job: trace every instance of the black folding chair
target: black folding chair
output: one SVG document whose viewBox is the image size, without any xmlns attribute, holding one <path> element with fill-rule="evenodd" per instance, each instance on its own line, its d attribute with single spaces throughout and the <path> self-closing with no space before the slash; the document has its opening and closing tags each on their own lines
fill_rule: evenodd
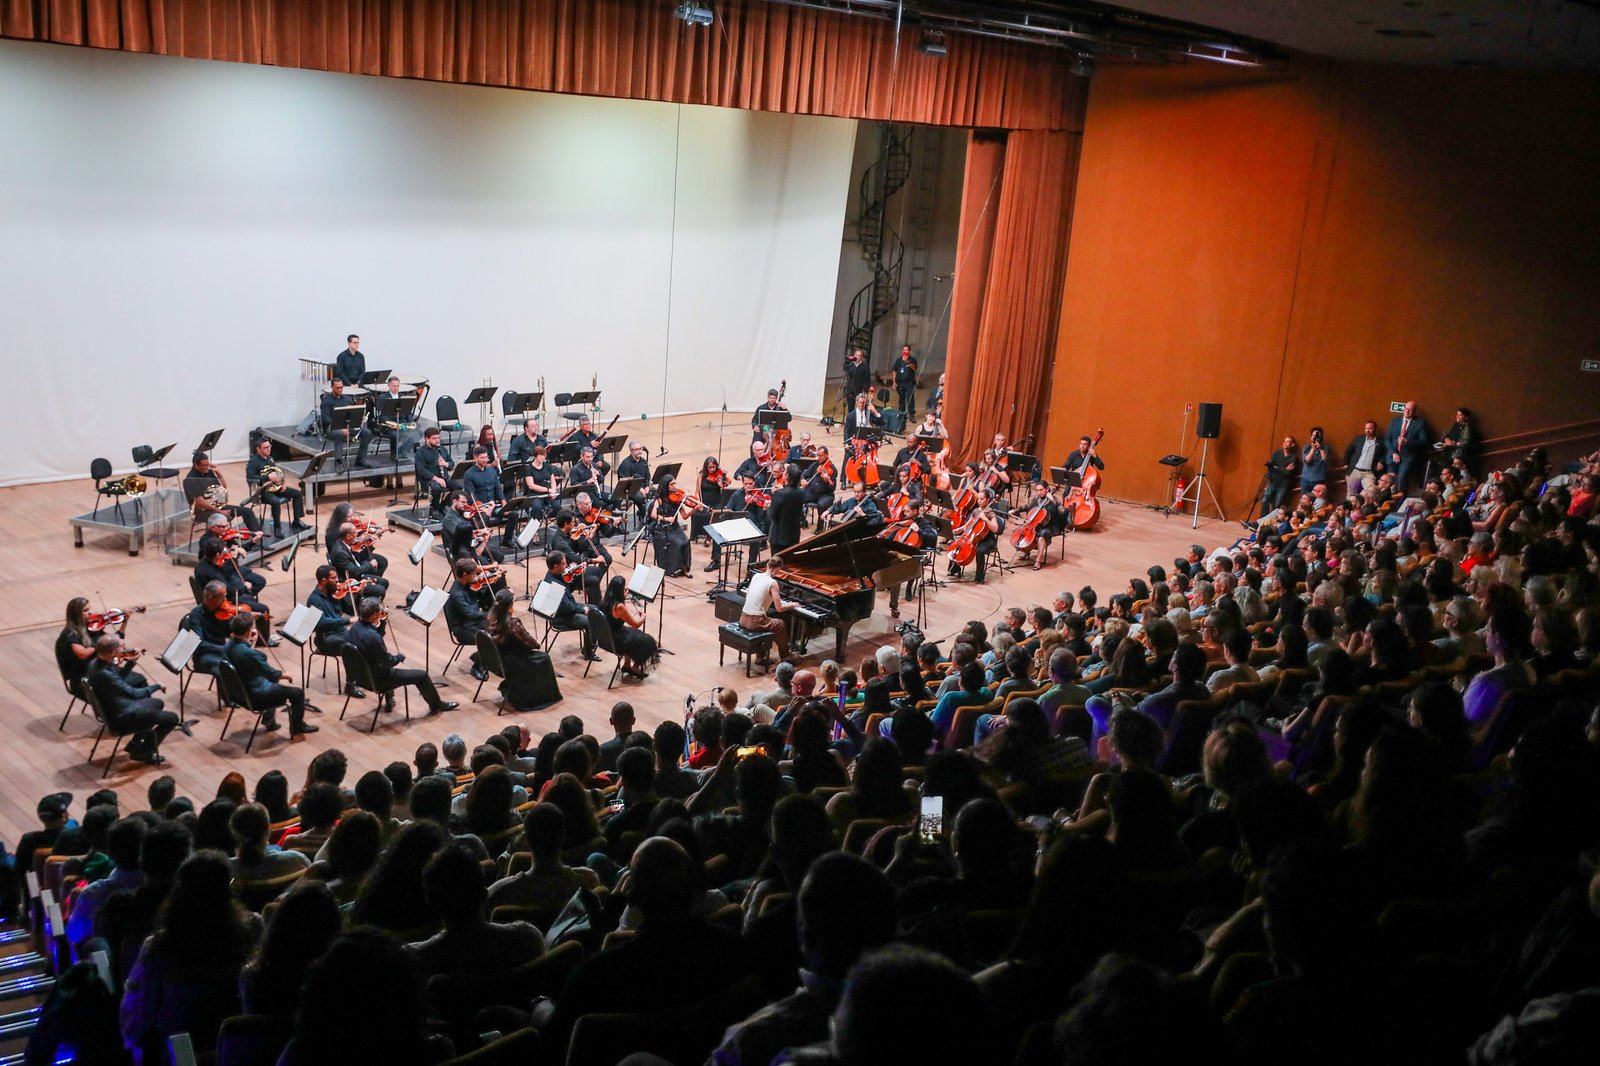
<svg viewBox="0 0 1600 1066">
<path fill-rule="evenodd" d="M 232 662 L 225 658 L 220 661 L 217 675 L 219 682 L 219 697 L 228 711 L 220 736 L 225 739 L 235 710 L 242 709 L 255 716 L 255 721 L 245 747 L 245 754 L 249 753 L 266 714 L 276 710 L 277 706 L 257 708 Z"/>
<path fill-rule="evenodd" d="M 347 644 L 341 650 L 341 657 L 349 682 L 379 697 L 373 713 L 373 720 L 368 733 L 374 733 L 383 709 L 384 701 L 382 697 L 390 695 L 398 687 L 402 689 L 406 721 L 410 721 L 409 704 L 409 686 L 391 686 L 387 688 L 379 688 L 369 664 L 358 648 Z M 345 701 L 338 719 L 343 720 L 352 698 L 347 689 Z"/>
</svg>

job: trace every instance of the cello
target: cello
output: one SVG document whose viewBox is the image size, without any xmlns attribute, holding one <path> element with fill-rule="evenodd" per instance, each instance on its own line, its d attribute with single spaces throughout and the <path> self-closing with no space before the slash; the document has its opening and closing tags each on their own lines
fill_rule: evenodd
<svg viewBox="0 0 1600 1066">
<path fill-rule="evenodd" d="M 1087 459 L 1095 457 L 1097 447 L 1104 436 L 1104 429 L 1100 428 L 1091 442 L 1079 484 L 1068 493 L 1062 504 L 1063 513 L 1070 517 L 1071 528 L 1081 531 L 1093 528 L 1100 515 L 1100 507 L 1097 494 L 1102 478 L 1102 472 Z"/>
<path fill-rule="evenodd" d="M 976 557 L 978 544 L 986 538 L 991 532 L 988 507 L 980 503 L 969 520 L 954 536 L 946 554 L 950 562 L 958 566 L 969 565 Z"/>
<path fill-rule="evenodd" d="M 1038 540 L 1040 527 L 1048 520 L 1048 505 L 1053 502 L 1053 492 L 1047 492 L 1046 496 L 1035 503 L 1022 523 L 1012 532 L 1011 541 L 1013 547 L 1019 551 L 1026 552 L 1034 548 Z"/>
</svg>

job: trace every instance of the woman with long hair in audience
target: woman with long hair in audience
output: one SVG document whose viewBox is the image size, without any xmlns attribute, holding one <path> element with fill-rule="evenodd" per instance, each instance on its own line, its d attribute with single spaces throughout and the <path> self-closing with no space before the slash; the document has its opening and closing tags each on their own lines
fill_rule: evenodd
<svg viewBox="0 0 1600 1066">
<path fill-rule="evenodd" d="M 229 799 L 217 798 L 206 804 L 199 812 L 193 830 L 195 851 L 214 850 L 231 857 L 235 851 L 235 843 L 230 827 L 231 818 L 236 809 L 235 803 Z"/>
<path fill-rule="evenodd" d="M 203 852 L 191 856 L 180 868 L 153 935 L 145 942 L 128 977 L 119 1012 L 122 1037 L 137 1066 L 167 1063 L 167 1039 L 178 1033 L 188 1033 L 198 1054 L 207 1054 L 214 1049 L 222 1020 L 240 1012 L 239 975 L 260 933 L 260 919 L 245 910 L 232 895 L 232 870 L 225 856 Z"/>
<path fill-rule="evenodd" d="M 589 791 L 575 775 L 561 772 L 554 777 L 549 788 L 541 798 L 561 809 L 564 817 L 566 830 L 562 848 L 562 860 L 573 866 L 587 865 L 587 859 L 593 851 L 603 849 L 605 841 Z"/>
<path fill-rule="evenodd" d="M 398 934 L 425 930 L 435 922 L 435 917 L 423 899 L 422 872 L 428 861 L 448 840 L 445 830 L 432 822 L 414 821 L 401 830 L 382 854 L 375 868 L 362 885 L 352 906 L 351 919 L 352 925 L 369 925 Z"/>
<path fill-rule="evenodd" d="M 1579 665 L 1576 655 L 1580 644 L 1577 628 L 1564 610 L 1554 606 L 1545 606 L 1534 615 L 1530 642 L 1534 652 L 1532 663 L 1537 678 L 1543 682 L 1557 672 Z"/>
<path fill-rule="evenodd" d="M 867 738 L 852 768 L 852 779 L 849 791 L 837 794 L 828 801 L 828 814 L 841 835 L 850 822 L 859 819 L 905 820 L 912 812 L 912 806 L 903 786 L 904 777 L 901 751 L 895 741 L 883 736 Z"/>
<path fill-rule="evenodd" d="M 1375 883 L 1384 885 L 1391 898 L 1434 898 L 1457 889 L 1465 858 L 1464 844 L 1453 792 L 1440 751 L 1430 739 L 1413 730 L 1388 729 L 1379 733 L 1367 752 L 1364 767 L 1346 825 L 1352 847 L 1370 863 Z"/>
<path fill-rule="evenodd" d="M 219 783 L 215 798 L 228 800 L 237 807 L 249 802 L 246 782 L 243 774 L 236 771 L 227 774 Z"/>
<path fill-rule="evenodd" d="M 517 823 L 512 810 L 513 780 L 504 766 L 491 765 L 476 777 L 468 789 L 458 831 L 474 834 L 484 841 L 492 858 L 506 849 L 507 841 L 491 844 L 489 839 L 503 833 Z"/>
<path fill-rule="evenodd" d="M 366 879 L 375 867 L 382 849 L 382 826 L 376 815 L 363 809 L 344 814 L 322 851 L 322 856 L 307 873 L 325 882 L 341 904 L 354 901 Z"/>
<path fill-rule="evenodd" d="M 790 756 L 784 768 L 798 792 L 809 793 L 820 786 L 844 786 L 848 784 L 848 774 L 843 756 L 831 744 L 831 731 L 834 719 L 821 701 L 808 701 L 791 720 L 788 741 Z"/>
<path fill-rule="evenodd" d="M 254 958 L 244 967 L 240 980 L 243 1013 L 288 1018 L 297 1008 L 306 971 L 341 931 L 342 919 L 338 903 L 328 886 L 319 881 L 302 881 L 291 888 L 281 899 Z"/>
<path fill-rule="evenodd" d="M 265 808 L 273 825 L 288 821 L 294 817 L 294 810 L 289 803 L 289 791 L 287 777 L 281 770 L 273 769 L 264 773 L 258 781 L 254 794 L 254 802 Z"/>
</svg>

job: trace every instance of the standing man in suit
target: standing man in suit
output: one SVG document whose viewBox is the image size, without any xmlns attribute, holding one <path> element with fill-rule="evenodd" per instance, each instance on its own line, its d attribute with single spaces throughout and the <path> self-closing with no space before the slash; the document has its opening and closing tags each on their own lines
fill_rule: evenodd
<svg viewBox="0 0 1600 1066">
<path fill-rule="evenodd" d="M 137 686 L 130 682 L 116 660 L 122 649 L 121 637 L 107 633 L 98 639 L 95 646 L 96 654 L 87 671 L 85 679 L 96 697 L 110 730 L 120 735 L 132 734 L 125 752 L 135 760 L 154 765 L 164 761 L 159 754 L 160 744 L 173 729 L 179 728 L 192 737 L 188 724 L 163 709 L 163 702 L 155 694 L 165 691 L 165 686 L 157 684 Z"/>
<path fill-rule="evenodd" d="M 348 386 L 358 385 L 366 372 L 366 363 L 364 355 L 360 351 L 360 337 L 351 333 L 347 338 L 347 348 L 336 356 L 334 367 L 334 377 Z"/>
<path fill-rule="evenodd" d="M 383 692 L 383 708 L 392 711 L 395 704 L 394 689 L 413 684 L 426 701 L 431 713 L 450 711 L 458 708 L 458 702 L 442 700 L 432 679 L 425 670 L 395 668 L 406 658 L 403 654 L 391 654 L 379 628 L 384 613 L 380 599 L 369 597 L 359 602 L 360 620 L 350 628 L 348 643 L 357 649 L 369 666 L 378 689 Z"/>
<path fill-rule="evenodd" d="M 285 704 L 289 707 L 290 737 L 318 731 L 318 726 L 305 724 L 305 697 L 303 688 L 281 684 L 284 672 L 268 663 L 266 654 L 250 646 L 249 635 L 253 624 L 247 613 L 241 612 L 231 622 L 231 637 L 226 654 L 251 700 L 262 715 L 262 728 L 270 732 L 281 728 L 276 716 L 276 708 Z"/>
<path fill-rule="evenodd" d="M 1347 489 L 1346 498 L 1359 496 L 1369 487 L 1377 482 L 1378 477 L 1389 469 L 1384 442 L 1378 436 L 1377 423 L 1371 419 L 1364 423 L 1363 434 L 1352 441 L 1345 451 Z"/>
<path fill-rule="evenodd" d="M 1391 420 L 1386 436 L 1389 467 L 1396 472 L 1397 485 L 1403 494 L 1409 494 L 1421 480 L 1421 472 L 1427 463 L 1434 439 L 1425 419 L 1418 415 L 1416 400 L 1410 400 L 1405 403 L 1403 410 Z"/>
<path fill-rule="evenodd" d="M 781 483 L 772 493 L 768 511 L 770 526 L 768 539 L 771 550 L 775 553 L 791 547 L 799 541 L 803 521 L 806 493 L 798 487 L 800 468 L 792 463 L 780 468 L 778 476 L 782 479 Z"/>
</svg>

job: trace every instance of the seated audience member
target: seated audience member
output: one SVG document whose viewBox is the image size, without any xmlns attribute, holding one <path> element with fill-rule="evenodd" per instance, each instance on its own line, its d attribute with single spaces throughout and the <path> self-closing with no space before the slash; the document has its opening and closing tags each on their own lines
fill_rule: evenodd
<svg viewBox="0 0 1600 1066">
<path fill-rule="evenodd" d="M 596 889 L 601 883 L 593 870 L 583 867 L 569 867 L 562 861 L 561 850 L 565 835 L 565 818 L 560 808 L 550 803 L 539 803 L 523 815 L 523 838 L 532 856 L 532 864 L 529 870 L 496 881 L 488 890 L 486 905 L 489 912 L 500 906 L 559 909 L 581 888 Z"/>
<path fill-rule="evenodd" d="M 299 851 L 269 849 L 269 817 L 265 808 L 258 804 L 247 804 L 234 809 L 229 820 L 229 827 L 236 843 L 235 854 L 231 860 L 234 877 L 242 881 L 267 880 L 306 870 L 310 865 L 310 859 Z"/>
<path fill-rule="evenodd" d="M 341 916 L 338 903 L 325 885 L 317 881 L 301 881 L 283 896 L 254 956 L 241 972 L 240 983 L 243 1013 L 288 1018 L 294 1014 L 308 969 L 324 952 L 341 930 Z"/>
<path fill-rule="evenodd" d="M 544 938 L 536 927 L 521 921 L 504 924 L 488 922 L 484 907 L 487 894 L 478 860 L 464 847 L 452 843 L 434 855 L 423 872 L 423 892 L 427 903 L 443 922 L 443 929 L 429 939 L 407 946 L 406 951 L 424 979 L 441 974 L 502 975 L 541 956 L 544 951 Z"/>
</svg>

